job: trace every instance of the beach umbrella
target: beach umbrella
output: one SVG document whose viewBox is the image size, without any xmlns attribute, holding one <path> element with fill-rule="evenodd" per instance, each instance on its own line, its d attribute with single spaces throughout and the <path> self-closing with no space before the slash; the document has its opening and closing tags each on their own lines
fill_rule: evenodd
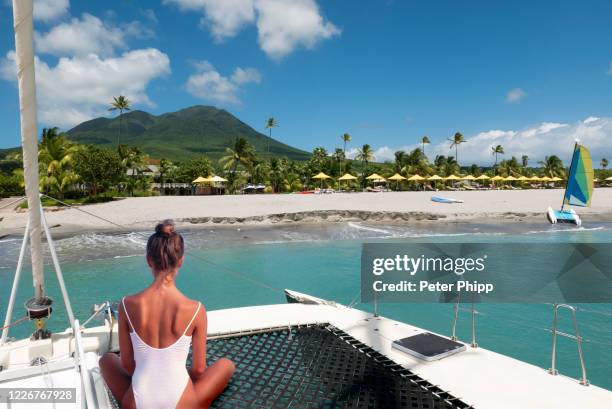
<svg viewBox="0 0 612 409">
<path fill-rule="evenodd" d="M 391 180 L 395 180 L 398 181 L 402 180 L 406 180 L 406 178 L 398 173 L 395 173 L 395 174 L 387 179 Z"/>
<path fill-rule="evenodd" d="M 544 182 L 549 182 L 553 180 L 553 179 L 547 176 L 545 176 L 539 179 Z"/>
<path fill-rule="evenodd" d="M 518 178 L 516 179 L 519 181 L 528 181 L 529 179 L 529 178 L 523 175 Z"/>
<path fill-rule="evenodd" d="M 489 180 L 496 181 L 500 181 L 505 180 L 505 178 L 499 175 L 497 175 L 493 177 Z"/>
<path fill-rule="evenodd" d="M 381 181 L 381 180 L 384 181 L 385 179 L 385 178 L 381 176 L 376 173 L 373 174 L 365 178 L 368 180 Z"/>
<path fill-rule="evenodd" d="M 323 186 L 323 180 L 331 178 L 332 177 L 328 175 L 323 172 L 321 172 L 311 178 L 315 179 L 319 179 L 321 182 L 321 189 Z"/>
<path fill-rule="evenodd" d="M 604 180 L 608 181 L 612 181 L 612 176 L 609 177 Z"/>
<path fill-rule="evenodd" d="M 593 181 L 595 182 L 599 182 L 599 179 L 598 178 L 594 178 Z"/>
<path fill-rule="evenodd" d="M 463 180 L 468 180 L 470 181 L 478 179 L 474 176 L 470 174 L 471 175 L 464 176 L 460 178 Z"/>
<path fill-rule="evenodd" d="M 490 177 L 484 174 L 483 174 L 479 176 L 474 180 L 489 180 L 490 178 Z"/>
<path fill-rule="evenodd" d="M 432 181 L 444 180 L 443 179 L 443 178 L 438 175 L 435 175 L 428 177 L 427 180 Z"/>
<path fill-rule="evenodd" d="M 204 183 L 210 181 L 209 178 L 205 178 L 201 176 L 192 181 L 192 183 L 196 184 L 197 183 Z"/>
<path fill-rule="evenodd" d="M 409 181 L 420 181 L 425 180 L 425 178 L 417 174 L 416 174 L 406 179 Z"/>
<path fill-rule="evenodd" d="M 528 179 L 531 181 L 537 181 L 535 182 L 541 181 L 541 178 L 537 176 L 533 176 Z"/>
<path fill-rule="evenodd" d="M 222 177 L 215 175 L 209 178 L 211 182 L 227 182 L 228 180 Z"/>
<path fill-rule="evenodd" d="M 348 173 L 346 173 L 337 180 L 343 181 L 344 180 L 356 180 L 357 178 L 357 177 L 352 175 Z"/>
<path fill-rule="evenodd" d="M 446 180 L 460 180 L 461 178 L 453 174 L 444 178 Z"/>
<path fill-rule="evenodd" d="M 396 186 L 399 191 L 399 182 L 402 180 L 406 180 L 406 178 L 398 173 L 395 173 L 393 176 L 389 177 L 389 180 L 394 180 L 397 182 L 397 186 Z"/>
<path fill-rule="evenodd" d="M 503 179 L 506 181 L 514 181 L 518 180 L 517 178 L 511 175 Z"/>
<path fill-rule="evenodd" d="M 344 175 L 337 179 L 340 181 L 344 181 L 343 180 L 347 181 L 347 187 L 348 185 L 348 181 L 352 180 L 356 180 L 357 178 L 357 177 L 352 175 L 348 173 L 345 173 Z"/>
</svg>

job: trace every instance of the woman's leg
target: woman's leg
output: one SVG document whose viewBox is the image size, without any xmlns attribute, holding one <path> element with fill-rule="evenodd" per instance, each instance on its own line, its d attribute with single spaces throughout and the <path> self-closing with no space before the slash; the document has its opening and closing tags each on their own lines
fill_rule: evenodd
<svg viewBox="0 0 612 409">
<path fill-rule="evenodd" d="M 223 392 L 235 370 L 235 366 L 229 359 L 221 358 L 205 370 L 203 375 L 193 381 L 195 392 L 201 409 L 207 409 L 218 396 Z"/>
<path fill-rule="evenodd" d="M 131 376 L 126 372 L 121 363 L 120 358 L 117 354 L 111 353 L 107 353 L 102 356 L 99 362 L 101 373 L 108 387 L 118 403 L 125 407 L 124 405 L 129 401 L 133 401 L 133 397 L 130 399 L 126 399 L 127 392 L 130 391 L 131 383 Z"/>
</svg>

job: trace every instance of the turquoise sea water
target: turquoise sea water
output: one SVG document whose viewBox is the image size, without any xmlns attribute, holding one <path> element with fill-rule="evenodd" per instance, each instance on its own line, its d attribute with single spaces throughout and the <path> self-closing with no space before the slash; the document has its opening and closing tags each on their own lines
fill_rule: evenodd
<svg viewBox="0 0 612 409">
<path fill-rule="evenodd" d="M 508 242 L 612 242 L 612 223 L 590 223 L 579 229 L 550 226 L 544 222 L 536 224 L 469 225 L 465 224 L 439 224 L 417 227 L 360 223 L 330 224 L 326 226 L 282 226 L 266 228 L 215 228 L 184 231 L 189 253 L 178 279 L 179 287 L 189 296 L 203 301 L 208 310 L 262 304 L 285 303 L 283 294 L 268 287 L 279 289 L 287 288 L 348 304 L 360 293 L 360 249 L 363 242 L 451 241 Z M 138 232 L 110 234 L 86 234 L 57 240 L 57 248 L 75 314 L 82 321 L 89 316 L 92 305 L 107 300 L 116 301 L 123 295 L 139 291 L 150 282 L 151 277 L 143 258 L 145 239 Z M 480 346 L 546 368 L 550 366 L 552 309 L 550 305 L 526 304 L 479 304 L 477 308 L 477 340 Z M 578 320 L 581 332 L 586 341 L 584 347 L 589 381 L 612 390 L 612 304 L 579 304 Z M 379 309 L 382 315 L 450 336 L 453 304 L 382 304 Z M 0 241 L 0 317 L 3 321 L 20 242 L 20 238 L 10 237 Z M 575 342 L 561 337 L 558 341 L 558 368 L 563 374 L 579 378 L 580 372 Z M 56 309 L 48 324 L 51 329 L 62 330 L 68 326 L 53 269 L 47 265 L 47 291 L 55 300 Z M 19 290 L 18 318 L 22 313 L 21 304 L 32 292 L 30 271 L 25 270 Z M 462 310 L 458 327 L 459 339 L 470 341 L 470 313 Z M 30 324 L 24 322 L 10 331 L 12 336 L 25 337 L 32 331 Z M 569 315 L 562 315 L 559 329 L 569 333 L 573 332 Z M 357 308 L 372 310 L 370 305 L 358 304 Z"/>
</svg>

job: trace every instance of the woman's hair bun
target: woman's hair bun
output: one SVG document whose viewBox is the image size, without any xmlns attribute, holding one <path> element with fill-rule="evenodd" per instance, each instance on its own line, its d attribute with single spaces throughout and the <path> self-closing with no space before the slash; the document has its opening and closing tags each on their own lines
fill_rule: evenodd
<svg viewBox="0 0 612 409">
<path fill-rule="evenodd" d="M 164 220 L 156 226 L 155 231 L 158 234 L 164 234 L 169 235 L 175 232 L 175 224 L 172 220 L 168 219 Z"/>
</svg>

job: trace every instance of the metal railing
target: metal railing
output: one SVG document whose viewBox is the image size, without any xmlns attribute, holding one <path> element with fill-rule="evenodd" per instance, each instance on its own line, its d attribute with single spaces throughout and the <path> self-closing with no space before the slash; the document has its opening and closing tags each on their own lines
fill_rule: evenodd
<svg viewBox="0 0 612 409">
<path fill-rule="evenodd" d="M 552 375 L 558 375 L 558 371 L 556 367 L 556 353 L 557 335 L 576 340 L 577 344 L 579 358 L 582 374 L 580 381 L 580 385 L 588 386 L 589 384 L 587 377 L 586 365 L 585 365 L 582 347 L 583 339 L 580 334 L 577 322 L 576 312 L 576 308 L 570 305 L 564 304 L 553 304 L 553 311 L 552 336 L 553 340 L 552 353 L 552 359 L 551 368 L 547 371 Z M 574 335 L 563 332 L 557 330 L 558 318 L 558 310 L 561 308 L 566 309 L 570 311 L 572 315 L 572 319 L 575 333 Z"/>
<path fill-rule="evenodd" d="M 472 338 L 470 345 L 473 348 L 478 348 L 478 345 L 476 341 L 476 316 L 479 312 L 475 310 L 474 302 L 472 302 L 471 307 L 471 316 L 472 320 L 471 324 Z M 458 341 L 458 338 L 456 334 L 456 330 L 458 318 L 460 307 L 460 294 L 459 292 L 457 300 L 454 306 L 454 313 L 452 329 L 452 333 L 451 340 Z"/>
</svg>

